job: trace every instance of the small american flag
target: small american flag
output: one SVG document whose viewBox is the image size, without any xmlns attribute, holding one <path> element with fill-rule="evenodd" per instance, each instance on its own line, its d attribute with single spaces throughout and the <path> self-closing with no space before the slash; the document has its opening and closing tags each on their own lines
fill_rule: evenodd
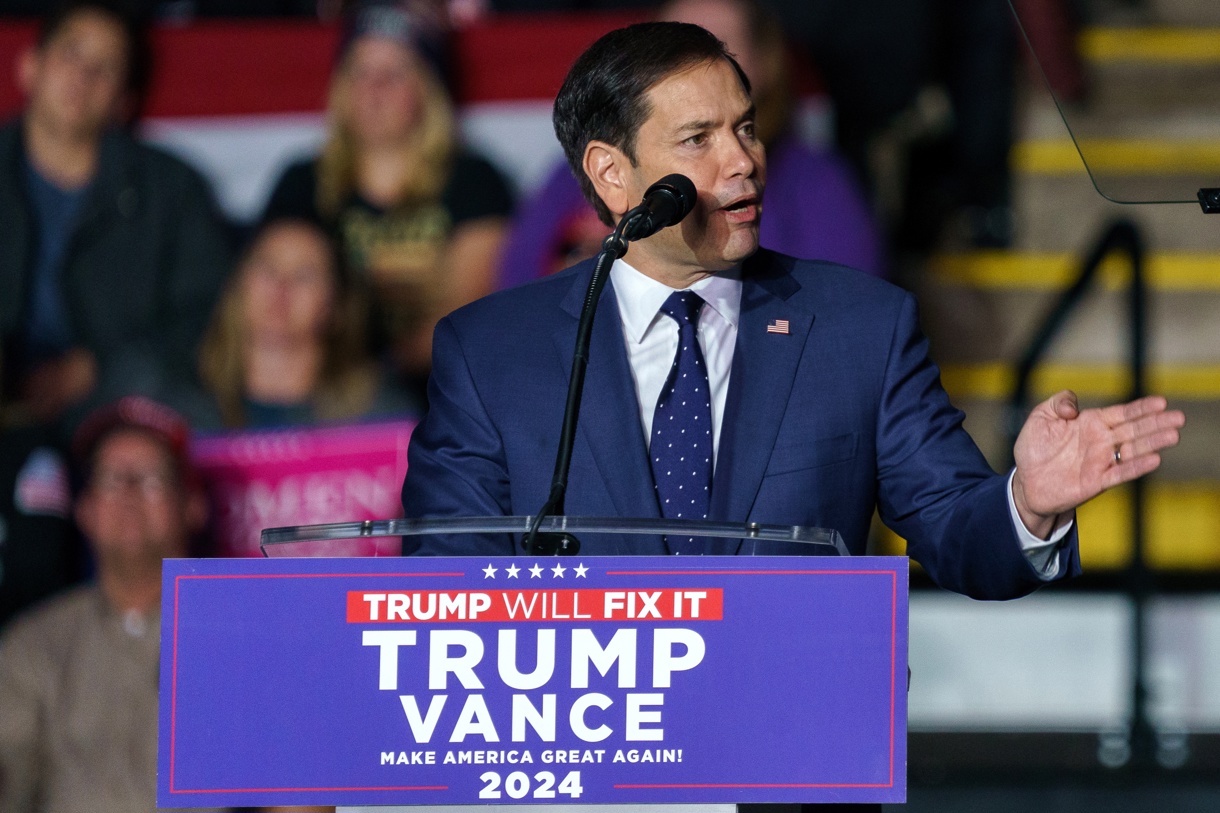
<svg viewBox="0 0 1220 813">
<path fill-rule="evenodd" d="M 772 323 L 767 325 L 766 328 L 767 333 L 772 333 L 788 335 L 790 325 L 789 320 L 777 319 Z"/>
</svg>

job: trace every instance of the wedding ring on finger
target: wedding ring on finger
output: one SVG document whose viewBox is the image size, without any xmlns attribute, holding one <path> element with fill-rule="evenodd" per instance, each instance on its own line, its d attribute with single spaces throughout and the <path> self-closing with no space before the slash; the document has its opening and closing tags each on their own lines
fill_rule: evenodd
<svg viewBox="0 0 1220 813">
<path fill-rule="evenodd" d="M 1115 465 L 1120 465 L 1122 461 L 1122 456 L 1120 446 L 1115 446 L 1113 454 L 1113 461 Z"/>
</svg>

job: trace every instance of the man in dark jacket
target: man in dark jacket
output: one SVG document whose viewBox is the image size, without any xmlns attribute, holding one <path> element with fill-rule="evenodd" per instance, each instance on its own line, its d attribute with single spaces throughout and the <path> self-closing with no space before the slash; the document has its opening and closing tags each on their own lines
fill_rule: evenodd
<svg viewBox="0 0 1220 813">
<path fill-rule="evenodd" d="M 0 309 L 3 384 L 0 401 L 8 421 L 52 423 L 81 410 L 85 404 L 136 392 L 171 400 L 180 380 L 194 376 L 196 346 L 229 265 L 227 240 L 204 180 L 180 161 L 136 142 L 116 126 L 132 108 L 142 50 L 139 29 L 106 0 L 69 0 L 47 18 L 36 46 L 18 57 L 17 72 L 27 105 L 20 119 L 0 129 Z"/>
</svg>

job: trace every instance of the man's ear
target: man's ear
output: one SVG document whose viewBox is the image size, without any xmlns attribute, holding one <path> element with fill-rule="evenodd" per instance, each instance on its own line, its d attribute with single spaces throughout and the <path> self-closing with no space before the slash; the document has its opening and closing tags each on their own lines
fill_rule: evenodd
<svg viewBox="0 0 1220 813">
<path fill-rule="evenodd" d="M 628 174 L 631 164 L 626 155 L 618 148 L 601 141 L 590 141 L 586 147 L 583 160 L 583 169 L 601 200 L 614 216 L 615 222 L 630 209 L 628 183 Z"/>
<path fill-rule="evenodd" d="M 21 51 L 14 63 L 14 74 L 17 85 L 24 97 L 28 99 L 32 93 L 38 70 L 39 52 L 35 47 L 31 46 Z"/>
<path fill-rule="evenodd" d="M 76 525 L 87 539 L 93 539 L 96 528 L 96 498 L 88 487 L 77 498 L 73 510 Z"/>
</svg>

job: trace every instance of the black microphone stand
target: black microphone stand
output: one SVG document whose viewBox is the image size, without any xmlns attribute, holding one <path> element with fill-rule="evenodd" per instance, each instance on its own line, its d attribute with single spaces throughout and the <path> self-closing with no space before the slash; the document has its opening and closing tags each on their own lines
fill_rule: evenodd
<svg viewBox="0 0 1220 813">
<path fill-rule="evenodd" d="M 546 517 L 563 513 L 573 448 L 589 355 L 589 349 L 595 312 L 613 262 L 626 254 L 629 245 L 625 236 L 647 212 L 638 207 L 627 214 L 603 243 L 586 293 L 578 326 L 573 362 L 552 483 L 547 501 L 534 517 L 529 531 L 522 542 L 526 554 L 539 555 L 577 555 L 581 543 L 572 535 L 564 532 L 543 533 L 538 530 Z"/>
</svg>

